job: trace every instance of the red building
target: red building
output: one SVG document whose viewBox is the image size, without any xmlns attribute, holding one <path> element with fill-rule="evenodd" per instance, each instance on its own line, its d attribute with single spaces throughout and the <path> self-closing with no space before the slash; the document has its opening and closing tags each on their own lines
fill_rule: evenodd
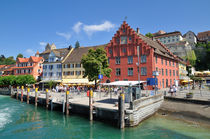
<svg viewBox="0 0 210 139">
<path fill-rule="evenodd" d="M 36 79 L 39 79 L 42 75 L 43 69 L 42 62 L 43 64 L 44 60 L 42 57 L 38 57 L 32 56 L 29 58 L 18 58 L 16 61 L 16 67 L 12 68 L 14 69 L 14 75 L 34 75 L 32 76 Z"/>
<path fill-rule="evenodd" d="M 160 42 L 147 37 L 139 33 L 139 29 L 135 31 L 124 21 L 121 26 L 105 49 L 106 49 L 107 54 L 110 66 L 112 70 L 110 79 L 104 78 L 104 82 L 108 80 L 112 81 L 123 80 L 129 80 L 131 81 L 138 80 L 138 69 L 137 62 L 138 64 L 137 46 L 139 46 L 140 50 L 140 78 L 141 81 L 145 81 L 149 78 L 155 77 L 152 75 L 153 71 L 158 71 L 160 76 L 157 76 L 158 80 L 158 88 L 164 88 L 170 85 L 174 84 L 174 80 L 178 80 L 179 76 L 178 69 L 179 69 L 178 65 L 178 61 L 174 55 L 162 44 Z M 149 87 L 150 90 L 153 87 Z"/>
</svg>

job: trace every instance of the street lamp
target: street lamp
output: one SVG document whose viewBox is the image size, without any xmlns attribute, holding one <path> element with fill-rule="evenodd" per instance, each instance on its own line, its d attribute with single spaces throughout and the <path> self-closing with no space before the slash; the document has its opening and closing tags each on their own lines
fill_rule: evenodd
<svg viewBox="0 0 210 139">
<path fill-rule="evenodd" d="M 138 55 L 140 55 L 139 48 L 141 47 L 137 46 L 137 50 L 138 60 L 137 67 L 138 65 L 138 77 L 139 91 L 139 98 L 141 98 L 141 93 L 140 80 L 140 61 L 139 63 L 140 59 L 139 61 L 140 56 Z M 137 94 L 136 97 L 137 99 Z"/>
</svg>

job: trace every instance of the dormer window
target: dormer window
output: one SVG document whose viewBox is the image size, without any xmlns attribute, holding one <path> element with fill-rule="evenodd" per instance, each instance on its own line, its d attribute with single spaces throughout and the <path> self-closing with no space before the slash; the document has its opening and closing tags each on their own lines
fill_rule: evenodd
<svg viewBox="0 0 210 139">
<path fill-rule="evenodd" d="M 121 36 L 121 44 L 127 44 L 127 36 Z"/>
<path fill-rule="evenodd" d="M 125 29 L 123 29 L 123 33 L 125 33 Z"/>
</svg>

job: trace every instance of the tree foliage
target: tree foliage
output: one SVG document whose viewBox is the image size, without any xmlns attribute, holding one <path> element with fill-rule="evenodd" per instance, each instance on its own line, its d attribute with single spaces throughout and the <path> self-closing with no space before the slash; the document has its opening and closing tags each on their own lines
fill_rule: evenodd
<svg viewBox="0 0 210 139">
<path fill-rule="evenodd" d="M 209 63 L 210 59 L 210 42 L 206 43 L 197 43 L 195 51 L 195 53 L 197 57 L 195 65 L 196 70 L 205 70 L 210 69 L 210 61 Z"/>
<path fill-rule="evenodd" d="M 75 46 L 75 48 L 79 48 L 80 46 L 80 45 L 79 41 L 76 41 Z"/>
<path fill-rule="evenodd" d="M 52 80 L 51 80 L 48 82 L 47 83 L 50 88 L 50 91 L 55 84 L 56 86 L 56 82 Z"/>
<path fill-rule="evenodd" d="M 15 61 L 13 56 L 11 56 L 7 58 L 3 55 L 1 55 L 0 58 L 0 65 L 11 65 L 16 63 L 16 61 Z"/>
<path fill-rule="evenodd" d="M 96 49 L 89 49 L 88 53 L 87 55 L 83 55 L 81 62 L 82 63 L 85 70 L 85 72 L 84 77 L 88 77 L 88 80 L 91 81 L 95 81 L 95 84 L 98 78 L 98 75 L 101 73 L 103 76 L 110 77 L 111 69 L 109 68 L 108 59 L 106 55 L 106 51 L 102 48 L 98 48 Z"/>
<path fill-rule="evenodd" d="M 148 33 L 144 35 L 147 37 L 152 38 L 154 35 L 152 33 L 148 32 Z"/>
<path fill-rule="evenodd" d="M 194 50 L 190 50 L 192 51 L 187 52 L 187 55 L 185 59 L 188 60 L 189 60 L 190 64 L 193 66 L 195 66 L 196 62 L 196 58 L 197 60 Z"/>
<path fill-rule="evenodd" d="M 23 54 L 19 53 L 16 58 L 16 59 L 19 58 L 23 58 Z"/>
<path fill-rule="evenodd" d="M 11 75 L 9 76 L 0 76 L 0 86 L 7 86 L 11 85 L 20 86 L 24 85 L 33 84 L 36 82 L 33 76 L 31 75 L 21 75 L 17 76 Z"/>
</svg>

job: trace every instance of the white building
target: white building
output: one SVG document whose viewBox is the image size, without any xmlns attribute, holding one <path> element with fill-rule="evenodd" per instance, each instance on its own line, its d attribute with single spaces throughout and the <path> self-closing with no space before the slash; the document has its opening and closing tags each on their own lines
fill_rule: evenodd
<svg viewBox="0 0 210 139">
<path fill-rule="evenodd" d="M 71 47 L 67 48 L 60 49 L 56 49 L 55 45 L 52 45 L 53 47 L 53 49 L 49 48 L 51 46 L 49 45 L 47 45 L 46 48 L 46 50 L 42 53 L 39 55 L 44 55 L 45 61 L 43 64 L 43 73 L 42 82 L 46 82 L 52 80 L 52 81 L 61 82 L 62 80 L 62 62 L 70 53 L 72 49 Z"/>
</svg>

